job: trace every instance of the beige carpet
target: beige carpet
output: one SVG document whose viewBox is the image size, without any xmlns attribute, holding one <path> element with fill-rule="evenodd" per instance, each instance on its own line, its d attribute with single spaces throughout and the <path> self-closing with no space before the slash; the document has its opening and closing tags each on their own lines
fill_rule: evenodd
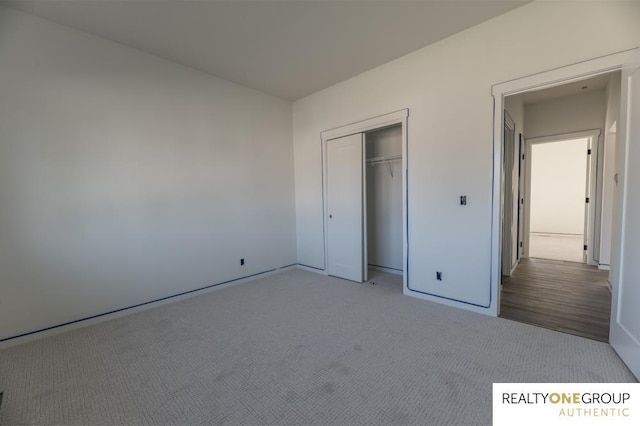
<svg viewBox="0 0 640 426">
<path fill-rule="evenodd" d="M 295 270 L 0 351 L 0 390 L 5 392 L 0 414 L 1 424 L 434 424 L 489 424 L 491 420 L 491 382 L 605 382 L 634 381 L 633 377 L 607 344 L 444 306 L 403 296 L 398 276 L 376 273 L 372 278 L 376 285 L 355 283 Z"/>
<path fill-rule="evenodd" d="M 530 233 L 530 243 L 529 256 L 531 257 L 556 260 L 560 260 L 576 262 L 583 262 L 583 253 L 584 239 L 583 235 L 552 234 Z"/>
</svg>

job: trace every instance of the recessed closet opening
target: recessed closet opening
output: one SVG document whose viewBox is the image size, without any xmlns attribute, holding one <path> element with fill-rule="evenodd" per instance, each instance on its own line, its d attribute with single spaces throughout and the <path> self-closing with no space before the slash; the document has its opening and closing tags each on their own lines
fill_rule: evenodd
<svg viewBox="0 0 640 426">
<path fill-rule="evenodd" d="M 402 129 L 401 124 L 365 133 L 365 144 L 366 162 L 365 169 L 366 191 L 366 240 L 367 244 L 366 259 L 369 280 L 375 279 L 379 272 L 399 275 L 403 275 L 402 199 Z M 397 283 L 399 289 L 403 288 L 400 278 Z"/>
<path fill-rule="evenodd" d="M 408 109 L 392 113 L 322 132 L 326 271 L 329 275 L 357 282 L 383 286 L 402 293 L 406 285 L 408 249 L 406 204 L 407 172 L 406 148 L 407 144 L 406 125 Z"/>
</svg>

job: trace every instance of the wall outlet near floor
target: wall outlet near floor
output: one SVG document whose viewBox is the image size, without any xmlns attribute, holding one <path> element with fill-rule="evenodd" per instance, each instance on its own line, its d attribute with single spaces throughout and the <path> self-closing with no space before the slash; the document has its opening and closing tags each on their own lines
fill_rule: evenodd
<svg viewBox="0 0 640 426">
<path fill-rule="evenodd" d="M 245 259 L 243 258 L 240 259 L 240 264 L 241 266 L 245 265 Z"/>
<path fill-rule="evenodd" d="M 436 278 L 438 281 L 442 281 L 442 272 L 436 272 Z"/>
</svg>

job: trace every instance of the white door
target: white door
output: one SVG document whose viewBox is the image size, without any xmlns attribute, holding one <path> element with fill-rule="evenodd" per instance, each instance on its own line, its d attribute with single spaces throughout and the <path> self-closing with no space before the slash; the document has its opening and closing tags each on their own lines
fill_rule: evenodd
<svg viewBox="0 0 640 426">
<path fill-rule="evenodd" d="M 504 155 L 503 164 L 503 188 L 502 207 L 503 211 L 502 236 L 503 243 L 502 250 L 502 275 L 510 276 L 514 265 L 513 258 L 514 260 L 513 251 L 514 253 L 513 241 L 516 236 L 516 231 L 514 227 L 514 217 L 513 212 L 514 208 L 513 189 L 514 155 L 515 129 L 515 124 L 505 109 L 505 114 L 503 139 L 504 143 L 503 148 Z"/>
<path fill-rule="evenodd" d="M 518 197 L 517 201 L 518 209 L 518 224 L 517 228 L 518 236 L 517 240 L 518 260 L 524 256 L 524 211 L 525 187 L 525 142 L 521 133 L 519 137 L 518 174 Z"/>
<path fill-rule="evenodd" d="M 327 143 L 327 253 L 328 258 L 327 271 L 329 275 L 360 282 L 364 281 L 364 219 L 363 198 L 364 194 L 363 163 L 364 156 L 363 139 L 363 134 L 356 134 L 330 140 Z"/>
<path fill-rule="evenodd" d="M 621 148 L 627 151 L 625 156 L 618 155 L 618 159 L 624 158 L 624 162 L 618 161 L 617 170 L 619 174 L 617 192 L 618 199 L 617 206 L 619 212 L 617 216 L 616 237 L 620 244 L 616 251 L 611 273 L 612 289 L 612 309 L 610 327 L 610 343 L 636 377 L 640 379 L 640 308 L 640 226 L 640 67 L 632 70 L 624 70 L 622 77 L 622 99 L 618 134 L 624 135 L 625 142 Z"/>
<path fill-rule="evenodd" d="M 597 144 L 592 137 L 587 140 L 587 150 L 585 194 L 585 204 L 583 242 L 584 251 L 583 252 L 583 262 L 593 265 L 598 264 L 593 259 L 595 220 L 595 204 L 596 185 L 595 181 L 596 171 L 596 161 L 594 161 L 595 151 Z"/>
</svg>

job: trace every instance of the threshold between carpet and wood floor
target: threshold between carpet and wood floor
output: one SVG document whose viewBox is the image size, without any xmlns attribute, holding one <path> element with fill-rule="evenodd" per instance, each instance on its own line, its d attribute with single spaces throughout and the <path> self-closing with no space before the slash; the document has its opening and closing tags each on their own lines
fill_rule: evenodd
<svg viewBox="0 0 640 426">
<path fill-rule="evenodd" d="M 376 285 L 360 284 L 298 270 L 293 270 L 0 351 L 0 385 L 5 394 L 0 414 L 0 424 L 452 424 L 490 424 L 492 382 L 627 382 L 636 381 L 608 344 L 402 296 L 401 277 L 376 273 Z"/>
</svg>

